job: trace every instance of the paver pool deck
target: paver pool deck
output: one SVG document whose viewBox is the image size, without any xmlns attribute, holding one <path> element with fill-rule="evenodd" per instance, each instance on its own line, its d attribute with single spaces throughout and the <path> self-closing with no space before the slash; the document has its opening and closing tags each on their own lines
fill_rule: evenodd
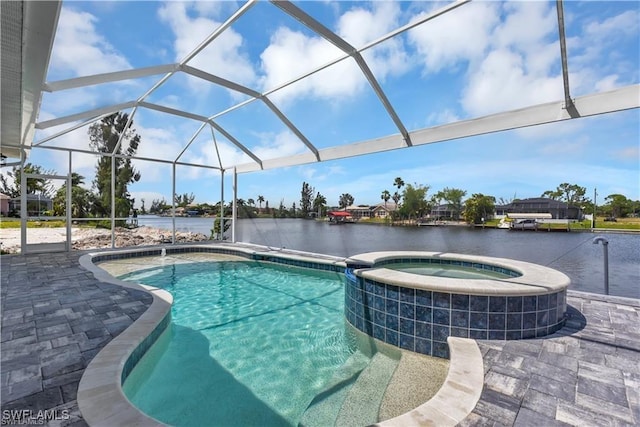
<svg viewBox="0 0 640 427">
<path fill-rule="evenodd" d="M 569 306 L 567 322 L 561 330 L 543 338 L 512 341 L 477 341 L 484 360 L 484 388 L 475 409 L 460 425 L 529 426 L 575 425 L 614 426 L 640 425 L 640 300 L 569 291 L 567 301 Z M 53 410 L 59 419 L 47 422 L 50 426 L 86 425 L 78 408 L 76 397 L 79 381 L 88 363 L 111 340 L 135 321 L 150 305 L 152 299 L 147 293 L 100 282 L 79 265 L 79 258 L 87 252 L 66 253 L 0 256 L 2 313 L 0 354 L 2 425 L 18 424 L 19 420 L 9 419 L 20 411 L 35 415 L 40 410 Z"/>
</svg>

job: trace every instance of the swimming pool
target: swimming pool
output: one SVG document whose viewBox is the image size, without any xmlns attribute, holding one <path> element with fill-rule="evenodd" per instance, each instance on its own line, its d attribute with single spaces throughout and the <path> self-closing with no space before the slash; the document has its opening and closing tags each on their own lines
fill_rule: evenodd
<svg viewBox="0 0 640 427">
<path fill-rule="evenodd" d="M 436 264 L 420 260 L 417 262 L 408 263 L 404 262 L 397 262 L 384 264 L 385 268 L 408 273 L 429 276 L 443 277 L 459 279 L 505 279 L 513 276 L 499 271 L 484 269 L 480 266 L 476 268 L 472 267 L 465 267 L 461 265 L 443 264 Z"/>
<path fill-rule="evenodd" d="M 172 425 L 297 425 L 308 405 L 355 350 L 355 344 L 346 332 L 344 321 L 343 276 L 337 273 L 241 260 L 237 261 L 205 262 L 159 266 L 125 275 L 122 279 L 162 288 L 173 294 L 172 323 L 132 371 L 123 386 L 125 394 L 140 409 L 154 418 Z"/>
</svg>

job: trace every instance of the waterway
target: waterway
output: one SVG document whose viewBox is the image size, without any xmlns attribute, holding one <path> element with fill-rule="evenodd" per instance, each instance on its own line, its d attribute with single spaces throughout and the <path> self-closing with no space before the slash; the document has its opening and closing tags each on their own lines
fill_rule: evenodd
<svg viewBox="0 0 640 427">
<path fill-rule="evenodd" d="M 318 221 L 294 219 L 243 219 L 238 221 L 235 240 L 280 248 L 286 248 L 346 257 L 364 252 L 394 250 L 418 250 L 479 255 L 517 259 L 554 268 L 568 275 L 572 281 L 571 289 L 588 292 L 604 293 L 604 246 L 592 243 L 595 236 L 601 235 L 608 240 L 609 276 L 610 295 L 640 298 L 640 233 L 544 232 L 513 231 L 496 229 L 476 229 L 462 226 L 394 227 L 378 225 L 350 224 L 337 226 Z M 209 235 L 213 222 L 213 218 L 176 218 L 176 230 L 198 232 Z M 138 224 L 172 230 L 172 218 L 141 216 Z"/>
</svg>

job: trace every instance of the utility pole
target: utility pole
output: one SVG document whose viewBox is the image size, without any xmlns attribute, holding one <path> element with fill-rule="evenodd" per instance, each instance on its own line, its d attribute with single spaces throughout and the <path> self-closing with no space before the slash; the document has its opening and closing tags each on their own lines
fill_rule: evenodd
<svg viewBox="0 0 640 427">
<path fill-rule="evenodd" d="M 592 229 L 595 229 L 596 219 L 597 203 L 596 199 L 597 195 L 597 191 L 595 187 L 594 190 L 594 205 L 592 221 Z"/>
</svg>

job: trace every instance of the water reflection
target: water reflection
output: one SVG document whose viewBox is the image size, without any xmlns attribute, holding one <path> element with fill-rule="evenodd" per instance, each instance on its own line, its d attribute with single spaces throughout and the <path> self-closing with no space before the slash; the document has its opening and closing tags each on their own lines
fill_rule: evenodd
<svg viewBox="0 0 640 427">
<path fill-rule="evenodd" d="M 364 252 L 388 250 L 419 250 L 449 252 L 511 258 L 540 264 L 562 271 L 572 279 L 572 289 L 598 293 L 604 293 L 603 253 L 602 246 L 591 243 L 596 234 L 579 232 L 519 232 L 491 229 L 470 229 L 466 227 L 391 227 L 356 224 L 333 226 L 318 221 L 287 219 L 247 219 L 238 221 L 237 240 L 275 247 L 282 247 L 345 257 Z M 640 298 L 640 234 L 623 234 L 614 233 L 605 235 L 609 242 L 609 270 L 610 294 L 615 295 Z M 176 227 L 180 230 L 208 233 L 213 220 L 205 218 L 177 218 Z M 171 229 L 171 218 L 162 218 L 156 221 L 141 219 L 139 223 Z"/>
</svg>

